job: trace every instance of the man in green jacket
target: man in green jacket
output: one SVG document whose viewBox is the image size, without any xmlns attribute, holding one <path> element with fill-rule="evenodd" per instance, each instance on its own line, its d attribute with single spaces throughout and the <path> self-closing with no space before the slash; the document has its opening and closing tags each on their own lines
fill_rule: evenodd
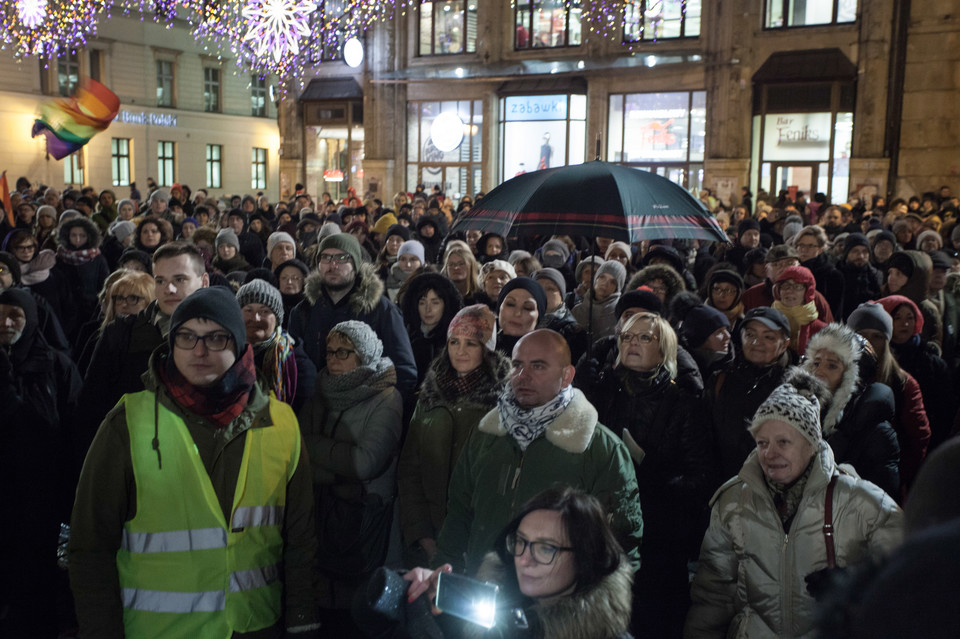
<svg viewBox="0 0 960 639">
<path fill-rule="evenodd" d="M 497 405 L 480 422 L 455 467 L 450 483 L 447 516 L 440 532 L 433 566 L 450 563 L 456 571 L 474 575 L 484 555 L 492 550 L 496 536 L 528 499 L 557 483 L 579 488 L 599 499 L 612 518 L 612 524 L 625 551 L 636 559 L 642 535 L 642 518 L 633 463 L 624 443 L 597 420 L 597 411 L 579 390 L 571 386 L 575 372 L 566 340 L 557 332 L 542 328 L 523 337 L 513 349 L 513 374 Z"/>
<path fill-rule="evenodd" d="M 144 377 L 145 391 L 125 395 L 100 427 L 87 456 L 77 491 L 69 549 L 70 577 L 82 637 L 277 637 L 285 628 L 305 639 L 317 633 L 313 563 L 316 550 L 311 473 L 292 408 L 266 395 L 257 384 L 252 348 L 247 344 L 242 314 L 233 294 L 221 287 L 199 289 L 181 302 L 171 317 L 169 343 L 156 348 Z"/>
</svg>

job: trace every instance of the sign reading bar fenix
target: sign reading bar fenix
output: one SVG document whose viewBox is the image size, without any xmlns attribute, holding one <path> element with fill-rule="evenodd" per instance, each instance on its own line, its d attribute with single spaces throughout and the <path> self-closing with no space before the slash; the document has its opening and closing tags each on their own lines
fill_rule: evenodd
<svg viewBox="0 0 960 639">
<path fill-rule="evenodd" d="M 121 110 L 115 119 L 115 122 L 126 124 L 151 125 L 166 127 L 177 127 L 177 115 L 140 112 L 133 112 L 125 110 Z"/>
</svg>

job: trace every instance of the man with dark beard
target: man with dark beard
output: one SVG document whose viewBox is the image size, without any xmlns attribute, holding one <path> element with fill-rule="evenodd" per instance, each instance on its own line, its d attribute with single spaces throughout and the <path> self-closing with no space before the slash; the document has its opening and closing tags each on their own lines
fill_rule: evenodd
<svg viewBox="0 0 960 639">
<path fill-rule="evenodd" d="M 328 332 L 334 325 L 347 320 L 359 320 L 370 325 L 384 343 L 384 354 L 391 359 L 396 369 L 398 390 L 406 396 L 415 388 L 417 377 L 416 363 L 399 308 L 383 295 L 385 285 L 376 275 L 375 265 L 361 262 L 361 247 L 355 237 L 344 232 L 325 237 L 318 247 L 318 270 L 308 277 L 305 284 L 305 300 L 292 309 L 288 331 L 301 343 L 319 370 L 326 366 L 325 344 Z"/>
</svg>

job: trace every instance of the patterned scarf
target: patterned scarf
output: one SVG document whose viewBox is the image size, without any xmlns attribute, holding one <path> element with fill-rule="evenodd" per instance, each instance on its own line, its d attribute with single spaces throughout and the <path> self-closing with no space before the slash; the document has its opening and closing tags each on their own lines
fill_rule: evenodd
<svg viewBox="0 0 960 639">
<path fill-rule="evenodd" d="M 60 245 L 57 249 L 57 258 L 61 261 L 67 264 L 77 266 L 85 264 L 93 260 L 100 255 L 100 249 L 96 248 L 77 250 L 70 250 Z"/>
<path fill-rule="evenodd" d="M 437 376 L 437 385 L 442 395 L 445 399 L 453 401 L 470 393 L 482 383 L 489 381 L 489 375 L 482 364 L 462 377 L 452 366 L 447 366 Z M 445 351 L 440 357 L 447 357 Z"/>
<path fill-rule="evenodd" d="M 804 472 L 792 483 L 788 485 L 772 482 L 764 475 L 765 483 L 772 498 L 785 532 L 789 531 L 791 523 L 797 512 L 808 479 L 811 473 L 816 455 L 810 461 Z"/>
<path fill-rule="evenodd" d="M 197 387 L 189 383 L 175 366 L 172 355 L 164 356 L 165 362 L 161 362 L 157 369 L 161 381 L 177 404 L 189 411 L 212 422 L 218 428 L 224 428 L 239 416 L 247 404 L 250 392 L 256 382 L 256 372 L 252 347 L 248 346 L 244 353 L 224 375 L 219 381 L 208 387 Z"/>
<path fill-rule="evenodd" d="M 543 434 L 548 426 L 568 405 L 573 397 L 573 386 L 568 386 L 561 390 L 557 396 L 545 404 L 531 409 L 524 409 L 518 404 L 513 391 L 512 384 L 508 383 L 501 394 L 498 404 L 500 423 L 515 440 L 523 452 L 535 440 Z"/>
<path fill-rule="evenodd" d="M 282 330 L 281 326 L 277 326 L 271 338 L 255 346 L 255 354 L 264 353 L 262 371 L 267 381 L 267 389 L 274 391 L 277 399 L 288 404 L 292 403 L 296 392 L 297 384 L 297 368 L 295 362 L 293 347 L 296 341 Z"/>
<path fill-rule="evenodd" d="M 337 375 L 331 374 L 327 368 L 322 369 L 318 374 L 317 388 L 324 399 L 328 409 L 336 411 L 344 411 L 355 405 L 380 393 L 384 390 L 396 385 L 396 373 L 392 362 L 389 358 L 383 357 L 372 366 L 360 366 L 349 372 Z"/>
</svg>

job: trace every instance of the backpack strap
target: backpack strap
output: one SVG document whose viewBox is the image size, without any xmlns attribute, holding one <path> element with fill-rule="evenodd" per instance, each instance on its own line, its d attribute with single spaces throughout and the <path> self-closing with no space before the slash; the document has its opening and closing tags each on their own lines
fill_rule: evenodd
<svg viewBox="0 0 960 639">
<path fill-rule="evenodd" d="M 836 559 L 834 539 L 833 512 L 833 502 L 834 490 L 837 479 L 837 475 L 833 475 L 829 483 L 826 492 L 823 532 L 826 548 L 827 564 L 828 568 L 832 569 L 836 567 Z"/>
</svg>

